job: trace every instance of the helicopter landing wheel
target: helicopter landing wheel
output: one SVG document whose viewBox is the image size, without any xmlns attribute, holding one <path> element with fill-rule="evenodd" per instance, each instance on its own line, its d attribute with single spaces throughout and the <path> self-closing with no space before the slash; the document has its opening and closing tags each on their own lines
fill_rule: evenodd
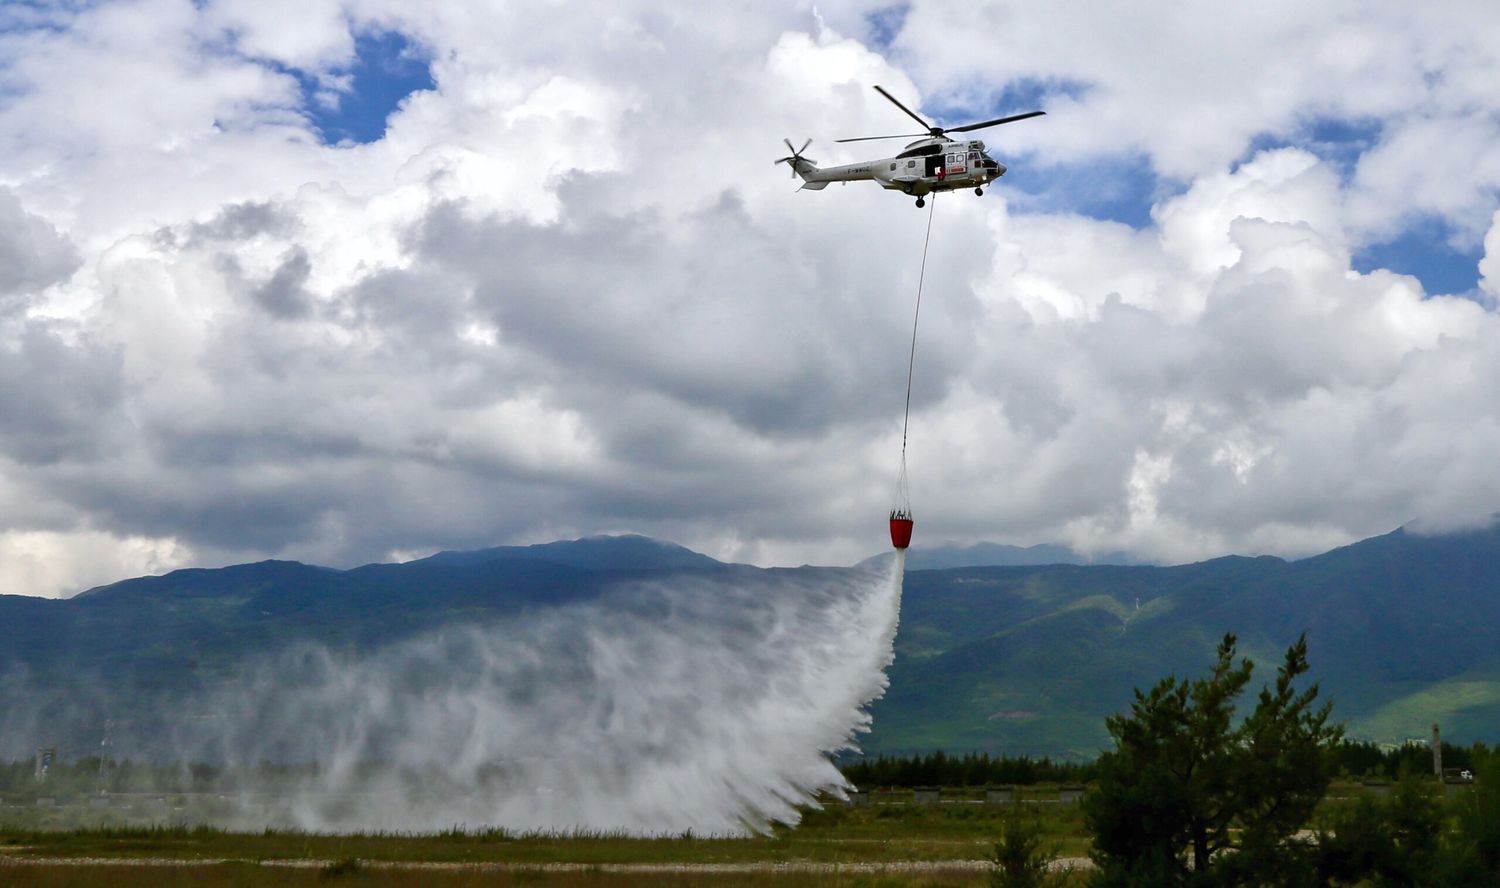
<svg viewBox="0 0 1500 888">
<path fill-rule="evenodd" d="M 975 192 L 976 196 L 983 196 L 983 189 L 980 187 L 976 187 Z"/>
<path fill-rule="evenodd" d="M 925 206 L 925 199 L 919 196 L 916 200 L 916 207 L 921 208 Z"/>
</svg>

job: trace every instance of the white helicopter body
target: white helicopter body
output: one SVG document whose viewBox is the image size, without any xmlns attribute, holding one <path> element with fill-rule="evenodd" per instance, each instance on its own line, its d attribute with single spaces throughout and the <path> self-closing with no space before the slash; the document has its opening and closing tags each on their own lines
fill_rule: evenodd
<svg viewBox="0 0 1500 888">
<path fill-rule="evenodd" d="M 989 156 L 982 140 L 958 141 L 944 138 L 917 140 L 896 156 L 866 162 L 823 168 L 799 156 L 792 168 L 805 181 L 802 190 L 821 190 L 832 182 L 874 180 L 884 188 L 919 196 L 933 192 L 983 186 L 1006 173 L 1006 167 Z"/>
<path fill-rule="evenodd" d="M 1035 111 L 959 127 L 948 128 L 934 127 L 904 106 L 878 84 L 875 89 L 928 129 L 928 133 L 908 145 L 897 155 L 870 161 L 823 168 L 801 154 L 811 143 L 810 139 L 799 149 L 793 149 L 790 140 L 785 140 L 792 154 L 775 162 L 789 164 L 794 174 L 805 180 L 801 190 L 822 190 L 831 182 L 871 180 L 890 190 L 897 190 L 917 198 L 916 206 L 923 207 L 925 194 L 972 187 L 980 195 L 984 186 L 1005 174 L 1007 168 L 989 155 L 982 140 L 953 140 L 944 135 L 949 132 L 963 132 L 1040 116 L 1046 112 Z M 898 135 L 837 140 L 847 142 L 904 137 Z"/>
</svg>

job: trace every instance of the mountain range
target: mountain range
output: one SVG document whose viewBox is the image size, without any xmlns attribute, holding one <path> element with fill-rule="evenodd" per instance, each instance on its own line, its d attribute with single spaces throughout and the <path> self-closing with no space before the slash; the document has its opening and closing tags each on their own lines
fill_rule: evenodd
<svg viewBox="0 0 1500 888">
<path fill-rule="evenodd" d="M 1434 536 L 1400 530 L 1306 559 L 1227 557 L 1180 566 L 1073 563 L 946 566 L 926 570 L 914 549 L 906 578 L 889 691 L 872 706 L 874 729 L 860 744 L 869 753 L 940 749 L 1083 758 L 1108 745 L 1102 720 L 1129 705 L 1132 690 L 1167 676 L 1203 673 L 1222 634 L 1236 632 L 1242 652 L 1261 665 L 1254 682 L 1269 680 L 1287 645 L 1307 633 L 1312 673 L 1351 737 L 1389 742 L 1425 735 L 1437 721 L 1450 741 L 1494 740 L 1500 732 L 1500 528 Z M 304 639 L 343 649 L 371 649 L 440 626 L 598 598 L 615 583 L 665 575 L 763 570 L 720 562 L 676 545 L 635 535 L 448 553 L 410 562 L 337 570 L 281 560 L 118 581 L 62 600 L 0 594 L 0 694 L 70 699 L 103 695 L 172 700 L 222 681 L 255 654 Z M 950 565 L 992 553 L 1025 559 L 1027 553 L 1081 561 L 1062 548 L 983 547 L 937 552 L 924 563 Z M 32 737 L 0 736 L 0 754 L 26 748 Z"/>
</svg>

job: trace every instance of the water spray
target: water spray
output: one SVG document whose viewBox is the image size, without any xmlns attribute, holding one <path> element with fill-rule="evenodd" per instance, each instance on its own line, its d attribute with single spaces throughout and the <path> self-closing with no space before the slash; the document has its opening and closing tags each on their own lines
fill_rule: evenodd
<svg viewBox="0 0 1500 888">
<path fill-rule="evenodd" d="M 124 758 L 214 763 L 245 777 L 229 809 L 201 819 L 234 828 L 293 827 L 319 831 L 404 830 L 501 827 L 514 832 L 735 835 L 798 822 L 803 806 L 843 794 L 849 788 L 830 757 L 853 749 L 872 722 L 866 706 L 885 693 L 899 611 L 904 552 L 873 567 L 765 570 L 741 566 L 674 572 L 616 583 L 588 602 L 538 608 L 482 625 L 455 625 L 358 653 L 305 643 L 236 666 L 232 682 L 182 700 L 159 701 L 139 731 L 118 720 L 111 725 L 110 752 Z M 296 780 L 254 777 L 265 761 Z M 179 716 L 195 712 L 217 713 L 211 720 Z"/>
</svg>

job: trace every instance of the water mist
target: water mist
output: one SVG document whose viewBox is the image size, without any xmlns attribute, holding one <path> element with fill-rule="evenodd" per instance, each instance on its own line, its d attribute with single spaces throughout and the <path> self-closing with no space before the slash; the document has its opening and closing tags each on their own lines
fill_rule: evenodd
<svg viewBox="0 0 1500 888">
<path fill-rule="evenodd" d="M 871 569 L 731 570 L 674 574 L 622 583 L 594 601 L 533 612 L 484 626 L 451 627 L 351 658 L 312 645 L 293 648 L 245 669 L 239 682 L 203 703 L 222 717 L 178 724 L 172 744 L 181 757 L 250 765 L 263 760 L 319 762 L 319 773 L 296 792 L 255 803 L 265 819 L 317 830 L 435 830 L 460 824 L 530 831 L 732 834 L 763 828 L 769 821 L 796 822 L 797 806 L 822 789 L 841 794 L 845 784 L 827 754 L 851 747 L 870 722 L 865 706 L 885 691 L 899 609 L 905 554 L 900 552 Z"/>
</svg>

